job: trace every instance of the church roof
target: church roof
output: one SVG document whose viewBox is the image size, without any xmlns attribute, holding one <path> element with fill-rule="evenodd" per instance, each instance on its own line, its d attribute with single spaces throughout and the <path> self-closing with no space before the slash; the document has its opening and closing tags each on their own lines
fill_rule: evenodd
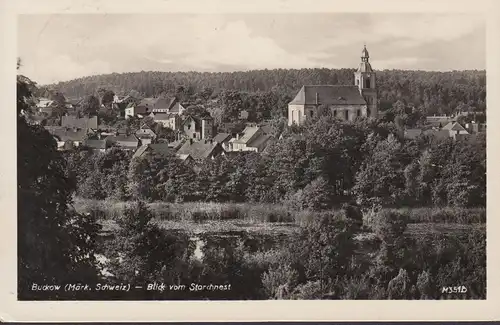
<svg viewBox="0 0 500 325">
<path fill-rule="evenodd" d="M 316 105 L 316 99 L 318 99 L 318 104 L 333 105 L 366 105 L 366 102 L 361 95 L 357 86 L 343 85 L 304 85 L 300 90 L 295 97 L 289 104 L 308 105 Z"/>
<path fill-rule="evenodd" d="M 370 63 L 368 62 L 361 62 L 359 65 L 357 72 L 373 72 L 373 70 Z"/>
</svg>

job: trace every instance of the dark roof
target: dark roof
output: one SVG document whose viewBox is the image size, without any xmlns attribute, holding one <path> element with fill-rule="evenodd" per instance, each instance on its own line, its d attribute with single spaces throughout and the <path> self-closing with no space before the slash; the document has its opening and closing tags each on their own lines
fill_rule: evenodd
<svg viewBox="0 0 500 325">
<path fill-rule="evenodd" d="M 89 129 L 97 129 L 98 125 L 98 120 L 97 116 L 93 116 L 92 118 L 85 117 L 81 118 L 79 118 L 75 116 L 62 116 L 61 121 L 61 126 L 66 127 L 72 128 Z"/>
<path fill-rule="evenodd" d="M 175 153 L 174 149 L 170 148 L 167 143 L 158 143 L 154 144 L 149 144 L 143 145 L 137 149 L 133 156 L 134 158 L 143 156 L 146 152 L 150 152 L 154 154 L 165 155 L 170 155 Z"/>
<path fill-rule="evenodd" d="M 85 129 L 76 129 L 78 130 L 61 127 L 55 127 L 51 126 L 53 127 L 46 127 L 44 128 L 48 131 L 55 137 L 61 141 L 83 141 L 85 138 L 87 134 L 87 130 Z"/>
<path fill-rule="evenodd" d="M 201 122 L 200 119 L 194 116 L 190 115 L 188 115 L 184 120 L 182 123 L 182 125 L 183 127 L 185 123 L 186 124 L 189 120 L 193 120 L 195 121 L 195 125 L 197 126 L 201 126 Z"/>
<path fill-rule="evenodd" d="M 366 105 L 366 102 L 361 95 L 357 86 L 329 85 L 304 85 L 299 91 L 295 97 L 289 104 L 310 105 L 316 105 L 316 97 L 318 100 L 318 104 L 335 105 Z"/>
<path fill-rule="evenodd" d="M 252 147 L 258 147 L 272 139 L 272 136 L 264 134 L 260 134 L 262 135 L 255 137 L 252 141 L 247 144 L 247 146 Z"/>
<path fill-rule="evenodd" d="M 445 139 L 450 137 L 450 134 L 448 130 L 433 130 L 432 129 L 424 131 L 424 134 L 427 135 L 432 136 L 439 139 Z"/>
<path fill-rule="evenodd" d="M 90 148 L 97 149 L 106 149 L 108 144 L 109 143 L 105 140 L 89 139 L 85 141 L 84 140 L 84 145 Z"/>
<path fill-rule="evenodd" d="M 137 106 L 140 107 L 147 107 L 150 111 L 154 109 L 168 109 L 172 108 L 177 101 L 176 98 L 157 97 L 151 98 L 145 98 L 141 100 Z"/>
<path fill-rule="evenodd" d="M 115 141 L 130 142 L 137 142 L 138 140 L 136 136 L 132 134 L 128 135 L 124 134 L 118 134 L 120 135 L 112 136 L 111 140 Z"/>
<path fill-rule="evenodd" d="M 213 139 L 215 142 L 222 143 L 231 139 L 231 135 L 227 133 L 218 133 Z"/>
<path fill-rule="evenodd" d="M 221 145 L 216 142 L 204 140 L 199 141 L 186 141 L 181 148 L 177 151 L 177 155 L 190 155 L 192 158 L 197 159 L 209 158 L 213 153 L 217 146 Z"/>
</svg>

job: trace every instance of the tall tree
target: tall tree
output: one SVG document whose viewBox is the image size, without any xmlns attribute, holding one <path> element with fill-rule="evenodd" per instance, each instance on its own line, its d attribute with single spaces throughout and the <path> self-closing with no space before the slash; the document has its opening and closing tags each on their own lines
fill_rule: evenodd
<svg viewBox="0 0 500 325">
<path fill-rule="evenodd" d="M 29 100 L 32 95 L 31 88 L 34 84 L 26 77 L 18 76 L 17 83 L 17 146 L 18 206 L 18 299 L 56 299 L 78 294 L 77 292 L 51 291 L 41 291 L 31 290 L 34 284 L 45 284 L 90 283 L 98 278 L 94 254 L 95 242 L 98 228 L 92 218 L 79 215 L 71 208 L 72 196 L 75 186 L 75 180 L 66 174 L 66 162 L 57 148 L 52 136 L 42 127 L 29 125 L 21 112 L 29 109 Z"/>
</svg>

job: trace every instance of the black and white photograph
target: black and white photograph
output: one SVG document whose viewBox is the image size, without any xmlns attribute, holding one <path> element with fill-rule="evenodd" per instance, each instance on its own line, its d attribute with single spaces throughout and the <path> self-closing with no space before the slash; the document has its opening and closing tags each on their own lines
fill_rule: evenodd
<svg viewBox="0 0 500 325">
<path fill-rule="evenodd" d="M 488 300 L 491 273 L 487 271 L 487 129 L 490 104 L 487 15 L 475 12 L 312 11 L 279 12 L 225 11 L 214 7 L 208 12 L 34 12 L 15 15 L 15 88 L 16 122 L 11 140 L 16 145 L 16 170 L 9 171 L 18 182 L 13 207 L 16 230 L 9 230 L 17 259 L 16 290 L 9 293 L 19 302 L 42 301 L 298 301 Z"/>
</svg>

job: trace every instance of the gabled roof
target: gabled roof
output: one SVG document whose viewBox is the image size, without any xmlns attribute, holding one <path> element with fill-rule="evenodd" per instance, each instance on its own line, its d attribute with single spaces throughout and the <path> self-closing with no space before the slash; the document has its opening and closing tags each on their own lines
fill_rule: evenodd
<svg viewBox="0 0 500 325">
<path fill-rule="evenodd" d="M 111 135 L 106 138 L 106 140 L 113 142 L 128 142 L 131 144 L 135 143 L 137 146 L 138 141 L 139 141 L 137 137 L 136 136 L 132 134 L 128 135 L 124 134 L 121 134 L 117 135 Z"/>
<path fill-rule="evenodd" d="M 85 129 L 77 129 L 77 130 L 64 127 L 46 127 L 44 128 L 48 131 L 55 137 L 60 141 L 83 141 L 85 138 L 87 134 L 87 130 Z"/>
<path fill-rule="evenodd" d="M 201 123 L 200 119 L 191 115 L 188 115 L 184 120 L 181 125 L 183 126 L 187 123 L 192 120 L 194 121 L 196 126 L 201 126 Z"/>
<path fill-rule="evenodd" d="M 150 152 L 154 154 L 163 155 L 167 156 L 172 155 L 176 152 L 174 150 L 167 145 L 169 144 L 163 143 L 157 143 L 155 144 L 148 144 L 140 146 L 135 153 L 134 152 L 133 158 L 138 157 L 142 157 L 145 153 Z"/>
<path fill-rule="evenodd" d="M 257 133 L 259 131 L 259 127 L 253 126 L 248 126 L 244 129 L 243 134 L 243 135 L 238 139 L 234 141 L 235 143 L 248 144 L 253 138 Z"/>
<path fill-rule="evenodd" d="M 304 85 L 299 91 L 293 100 L 288 104 L 309 105 L 321 104 L 330 105 L 366 105 L 366 102 L 361 95 L 357 86 L 331 85 Z"/>
<path fill-rule="evenodd" d="M 216 142 L 205 140 L 198 141 L 186 141 L 182 146 L 177 152 L 177 155 L 189 155 L 195 159 L 200 159 L 209 158 L 213 154 L 215 150 L 220 144 Z M 223 151 L 222 147 L 220 151 Z"/>
<path fill-rule="evenodd" d="M 273 138 L 272 136 L 264 134 L 260 134 L 262 135 L 256 137 L 246 145 L 249 147 L 258 147 L 266 143 Z"/>
<path fill-rule="evenodd" d="M 442 130 L 455 131 L 466 131 L 466 130 L 462 125 L 457 122 L 451 122 L 447 124 L 442 128 Z"/>
<path fill-rule="evenodd" d="M 175 102 L 169 109 L 170 112 L 172 113 L 176 113 L 176 114 L 180 113 L 181 110 L 185 108 L 178 102 Z"/>
<path fill-rule="evenodd" d="M 222 143 L 230 140 L 231 139 L 231 135 L 227 133 L 218 133 L 213 139 L 215 142 Z"/>
<path fill-rule="evenodd" d="M 61 121 L 61 126 L 70 128 L 89 129 L 97 129 L 98 127 L 98 120 L 97 116 L 93 116 L 92 118 L 85 117 L 81 118 L 79 118 L 75 116 L 71 116 L 67 115 L 69 116 L 62 116 Z"/>
</svg>

